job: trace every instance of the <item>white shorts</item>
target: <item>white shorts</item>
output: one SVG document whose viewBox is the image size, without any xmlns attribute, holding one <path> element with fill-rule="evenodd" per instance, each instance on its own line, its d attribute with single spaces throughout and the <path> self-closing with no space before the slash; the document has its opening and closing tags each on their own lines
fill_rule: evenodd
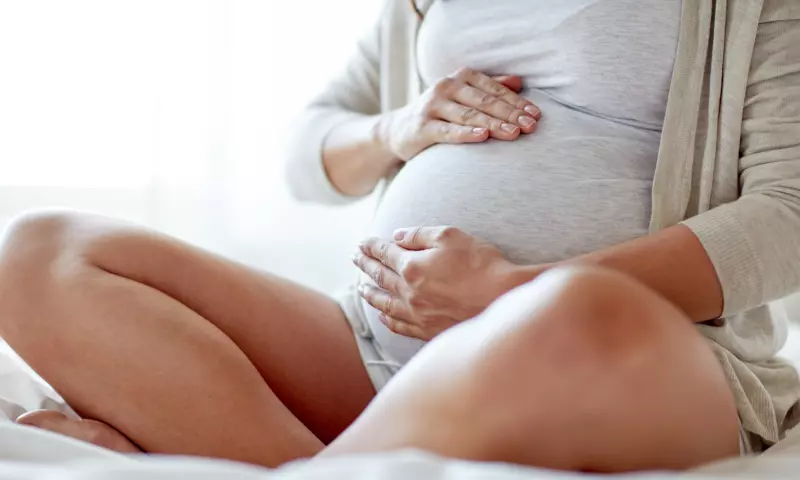
<svg viewBox="0 0 800 480">
<path fill-rule="evenodd" d="M 399 370 L 403 366 L 387 359 L 383 353 L 379 344 L 375 340 L 364 313 L 360 296 L 354 287 L 338 296 L 337 300 L 354 333 L 355 339 L 363 362 L 376 392 L 380 391 Z"/>
<path fill-rule="evenodd" d="M 355 339 L 363 362 L 376 392 L 381 391 L 403 366 L 387 359 L 378 343 L 374 337 L 364 314 L 360 296 L 354 287 L 340 295 L 337 299 L 354 333 Z M 764 447 L 759 437 L 745 430 L 740 426 L 739 435 L 740 455 L 744 456 L 763 452 Z"/>
</svg>

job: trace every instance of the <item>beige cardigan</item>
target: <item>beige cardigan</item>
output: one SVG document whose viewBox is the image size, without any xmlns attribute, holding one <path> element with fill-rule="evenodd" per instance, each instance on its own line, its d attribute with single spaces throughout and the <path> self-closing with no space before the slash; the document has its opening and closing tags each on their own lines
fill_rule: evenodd
<svg viewBox="0 0 800 480">
<path fill-rule="evenodd" d="M 652 194 L 651 232 L 682 222 L 698 236 L 714 265 L 723 289 L 725 323 L 721 327 L 699 326 L 710 340 L 732 386 L 744 428 L 771 444 L 777 442 L 796 421 L 800 388 L 796 370 L 773 357 L 785 341 L 785 325 L 771 318 L 766 304 L 800 289 L 800 0 L 683 0 L 680 35 Z M 309 106 L 291 150 L 288 172 L 290 185 L 298 198 L 337 204 L 353 200 L 337 192 L 327 179 L 321 161 L 322 144 L 328 132 L 342 121 L 401 108 L 422 92 L 414 55 L 418 20 L 405 0 L 388 0 L 376 28 L 359 45 L 359 50 L 345 71 Z M 423 12 L 434 0 L 419 0 Z"/>
</svg>

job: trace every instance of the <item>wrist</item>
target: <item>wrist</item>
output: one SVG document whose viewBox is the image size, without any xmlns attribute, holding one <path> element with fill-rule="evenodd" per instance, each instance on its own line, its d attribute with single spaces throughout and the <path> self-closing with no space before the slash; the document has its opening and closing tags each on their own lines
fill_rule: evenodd
<svg viewBox="0 0 800 480">
<path fill-rule="evenodd" d="M 555 265 L 550 264 L 534 265 L 518 265 L 503 259 L 505 264 L 498 271 L 498 283 L 505 293 L 524 284 L 532 281 Z"/>
<path fill-rule="evenodd" d="M 394 118 L 395 112 L 388 112 L 376 116 L 371 131 L 371 136 L 372 142 L 376 149 L 381 152 L 380 160 L 385 166 L 387 173 L 399 165 L 401 162 L 400 158 L 394 153 L 391 147 L 391 140 L 390 135 L 393 129 Z"/>
</svg>

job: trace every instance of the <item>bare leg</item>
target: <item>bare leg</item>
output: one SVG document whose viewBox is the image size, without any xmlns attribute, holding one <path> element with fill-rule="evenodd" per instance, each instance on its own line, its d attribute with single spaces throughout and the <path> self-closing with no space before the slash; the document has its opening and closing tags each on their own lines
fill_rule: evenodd
<svg viewBox="0 0 800 480">
<path fill-rule="evenodd" d="M 146 451 L 219 457 L 275 466 L 293 458 L 313 456 L 352 422 L 375 394 L 339 306 L 331 299 L 284 280 L 229 262 L 164 236 L 99 217 L 60 213 L 28 215 L 11 225 L 0 248 L 0 334 L 41 376 L 51 383 L 82 416 L 107 423 Z"/>
<path fill-rule="evenodd" d="M 382 391 L 362 416 L 321 455 L 417 447 L 448 456 L 477 460 L 500 461 L 560 469 L 611 472 L 647 469 L 682 469 L 738 453 L 738 418 L 732 395 L 721 369 L 706 341 L 676 308 L 632 279 L 605 270 L 559 269 L 503 297 L 478 318 L 454 328 L 434 340 Z"/>
</svg>

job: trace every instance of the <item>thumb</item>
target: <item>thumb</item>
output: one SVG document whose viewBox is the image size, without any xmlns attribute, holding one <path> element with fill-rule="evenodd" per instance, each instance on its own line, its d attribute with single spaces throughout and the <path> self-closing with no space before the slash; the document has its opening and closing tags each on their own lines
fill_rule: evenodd
<svg viewBox="0 0 800 480">
<path fill-rule="evenodd" d="M 424 250 L 434 248 L 441 245 L 442 242 L 453 237 L 457 231 L 454 227 L 444 226 L 438 226 L 436 227 L 420 227 L 399 229 L 395 231 L 393 236 L 397 245 L 408 250 Z"/>
</svg>

